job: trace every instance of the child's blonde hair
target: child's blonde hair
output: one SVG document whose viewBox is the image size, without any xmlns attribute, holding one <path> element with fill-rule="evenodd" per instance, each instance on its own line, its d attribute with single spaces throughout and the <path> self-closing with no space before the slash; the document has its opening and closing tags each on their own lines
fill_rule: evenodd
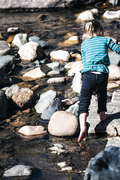
<svg viewBox="0 0 120 180">
<path fill-rule="evenodd" d="M 90 37 L 93 37 L 95 33 L 97 37 L 98 36 L 104 36 L 104 31 L 102 26 L 99 21 L 95 20 L 90 20 L 92 21 L 87 22 L 84 27 L 84 33 L 88 34 Z"/>
</svg>

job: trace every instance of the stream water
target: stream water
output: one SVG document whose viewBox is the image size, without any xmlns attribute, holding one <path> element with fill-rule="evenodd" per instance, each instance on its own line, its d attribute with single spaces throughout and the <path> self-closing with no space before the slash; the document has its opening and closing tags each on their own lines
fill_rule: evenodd
<svg viewBox="0 0 120 180">
<path fill-rule="evenodd" d="M 14 118 L 10 118 L 11 113 L 7 119 L 0 122 L 0 179 L 2 180 L 6 179 L 13 180 L 61 180 L 83 180 L 85 170 L 90 159 L 96 155 L 99 152 L 104 149 L 107 140 L 105 136 L 101 136 L 89 135 L 86 142 L 80 147 L 77 142 L 77 137 L 55 137 L 48 134 L 44 136 L 38 137 L 29 138 L 21 137 L 17 132 L 20 127 L 11 125 L 15 121 L 17 121 L 15 117 Z M 71 51 L 75 49 L 80 50 L 80 45 L 74 45 L 71 47 L 62 47 L 57 43 L 65 41 L 65 36 L 68 32 L 72 32 L 76 33 L 80 37 L 82 36 L 83 32 L 84 23 L 76 23 L 76 14 L 77 14 L 84 10 L 93 8 L 95 7 L 88 7 L 81 9 L 66 9 L 54 11 L 28 11 L 18 11 L 0 12 L 0 33 L 3 33 L 4 37 L 7 37 L 7 28 L 17 26 L 25 29 L 25 31 L 31 30 L 37 35 L 39 36 L 49 44 L 49 48 L 44 50 L 47 56 L 53 50 L 61 49 Z M 60 98 L 71 98 L 78 95 L 71 90 L 71 85 L 72 79 L 70 78 L 66 79 L 66 84 L 58 85 L 47 85 L 45 78 L 39 80 L 28 82 L 19 82 L 17 79 L 23 74 L 34 67 L 33 63 L 26 64 L 26 63 L 19 62 L 16 66 L 14 72 L 10 75 L 15 78 L 17 83 L 22 87 L 34 87 L 35 85 L 39 85 L 39 87 L 36 91 L 36 96 L 50 89 L 52 89 L 58 92 Z M 22 164 L 34 167 L 33 175 L 29 177 L 23 177 L 7 178 L 3 177 L 4 171 L 18 164 Z M 118 20 L 111 20 L 103 19 L 102 15 L 106 9 L 104 8 L 99 8 L 99 15 L 97 18 L 101 22 L 103 26 L 106 31 L 106 34 L 118 39 L 120 39 L 119 32 L 119 28 L 117 26 L 120 21 Z M 40 118 L 40 115 L 35 112 L 34 108 L 27 114 L 23 114 L 19 112 L 17 117 L 27 125 L 43 125 L 47 130 L 47 123 L 43 123 Z M 65 147 L 65 152 L 61 154 L 52 154 L 49 148 L 57 143 L 61 144 Z M 65 161 L 68 166 L 72 166 L 72 171 L 61 171 L 60 167 L 57 164 L 57 163 Z M 41 14 L 45 16 L 43 20 L 37 18 Z M 120 9 L 118 7 L 111 7 L 108 9 L 115 10 Z"/>
</svg>

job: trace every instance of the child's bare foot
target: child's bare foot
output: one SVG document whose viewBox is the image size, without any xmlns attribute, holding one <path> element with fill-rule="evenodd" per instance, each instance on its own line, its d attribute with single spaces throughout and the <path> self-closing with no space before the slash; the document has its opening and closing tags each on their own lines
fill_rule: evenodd
<svg viewBox="0 0 120 180">
<path fill-rule="evenodd" d="M 100 121 L 103 121 L 111 117 L 111 115 L 109 114 L 105 114 L 105 112 L 101 112 L 99 113 L 100 119 Z"/>
<path fill-rule="evenodd" d="M 86 140 L 86 128 L 85 128 L 82 130 L 81 131 L 78 138 L 78 143 L 79 143 Z"/>
</svg>

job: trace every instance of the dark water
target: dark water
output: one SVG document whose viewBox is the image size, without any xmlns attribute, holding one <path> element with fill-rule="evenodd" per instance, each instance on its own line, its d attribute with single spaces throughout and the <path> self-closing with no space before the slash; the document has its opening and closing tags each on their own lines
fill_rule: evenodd
<svg viewBox="0 0 120 180">
<path fill-rule="evenodd" d="M 16 117 L 12 118 L 10 117 L 16 112 L 9 114 L 8 119 L 0 122 L 0 179 L 19 180 L 23 179 L 32 180 L 79 180 L 83 180 L 84 172 L 90 159 L 96 155 L 99 152 L 104 149 L 107 140 L 105 136 L 95 136 L 89 135 L 87 141 L 80 147 L 77 142 L 77 137 L 67 137 L 61 138 L 52 136 L 48 134 L 44 136 L 32 138 L 28 138 L 22 137 L 17 133 L 20 127 L 18 127 L 11 124 L 17 121 L 18 118 L 27 125 L 43 125 L 47 130 L 47 123 L 43 123 L 38 115 L 33 108 L 30 113 L 26 114 L 18 113 Z M 84 23 L 76 23 L 76 14 L 82 11 L 92 7 L 81 9 L 67 9 L 55 11 L 21 12 L 0 12 L 0 33 L 3 33 L 4 37 L 7 38 L 7 34 L 6 31 L 8 27 L 18 26 L 25 29 L 25 32 L 29 30 L 39 36 L 49 44 L 49 48 L 44 50 L 47 56 L 53 50 L 61 49 L 71 51 L 75 49 L 80 50 L 80 45 L 74 45 L 71 47 L 63 47 L 57 44 L 60 42 L 62 42 L 67 39 L 65 35 L 69 32 L 75 32 L 81 38 L 83 31 Z M 71 98 L 78 95 L 71 90 L 71 85 L 72 79 L 70 78 L 66 79 L 66 84 L 58 85 L 47 85 L 45 78 L 41 79 L 43 80 L 38 80 L 30 82 L 19 82 L 19 85 L 25 87 L 33 87 L 39 84 L 39 88 L 36 90 L 36 94 L 38 95 L 50 89 L 56 90 L 60 98 Z M 5 170 L 19 164 L 22 164 L 31 166 L 35 168 L 31 177 L 11 178 L 5 178 L 2 176 Z M 107 35 L 109 35 L 115 38 L 120 39 L 119 32 L 117 25 L 120 20 L 112 21 L 114 20 L 106 20 L 102 18 L 102 14 L 107 9 L 99 8 L 99 16 L 95 18 L 101 21 Z M 17 64 L 15 70 L 10 76 L 16 78 L 16 82 L 18 82 L 17 79 L 23 74 L 34 67 L 33 63 L 26 64 L 21 62 Z M 52 152 L 48 149 L 58 142 L 63 145 L 65 149 L 65 152 L 59 155 L 50 153 Z M 59 165 L 58 167 L 57 163 L 65 161 L 68 166 L 72 166 L 73 170 L 69 172 L 67 171 L 61 171 Z M 45 15 L 43 20 L 37 18 L 41 14 Z M 115 10 L 120 7 L 112 7 L 108 9 Z"/>
</svg>

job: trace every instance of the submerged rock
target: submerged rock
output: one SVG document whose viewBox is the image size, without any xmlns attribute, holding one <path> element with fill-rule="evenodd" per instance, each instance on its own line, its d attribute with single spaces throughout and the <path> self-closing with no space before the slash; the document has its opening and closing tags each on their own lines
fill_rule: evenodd
<svg viewBox="0 0 120 180">
<path fill-rule="evenodd" d="M 31 136 L 45 134 L 48 132 L 46 131 L 45 131 L 43 126 L 26 126 L 28 125 L 25 126 L 21 128 L 20 128 L 18 132 L 22 134 L 27 136 Z"/>
<path fill-rule="evenodd" d="M 0 91 L 0 120 L 2 120 L 6 118 L 7 118 L 8 112 L 8 103 L 7 98 L 4 91 Z"/>
<path fill-rule="evenodd" d="M 5 171 L 4 174 L 5 177 L 9 177 L 22 176 L 30 176 L 32 173 L 32 169 L 31 171 L 32 167 L 30 166 L 21 165 L 17 165 Z"/>
</svg>

